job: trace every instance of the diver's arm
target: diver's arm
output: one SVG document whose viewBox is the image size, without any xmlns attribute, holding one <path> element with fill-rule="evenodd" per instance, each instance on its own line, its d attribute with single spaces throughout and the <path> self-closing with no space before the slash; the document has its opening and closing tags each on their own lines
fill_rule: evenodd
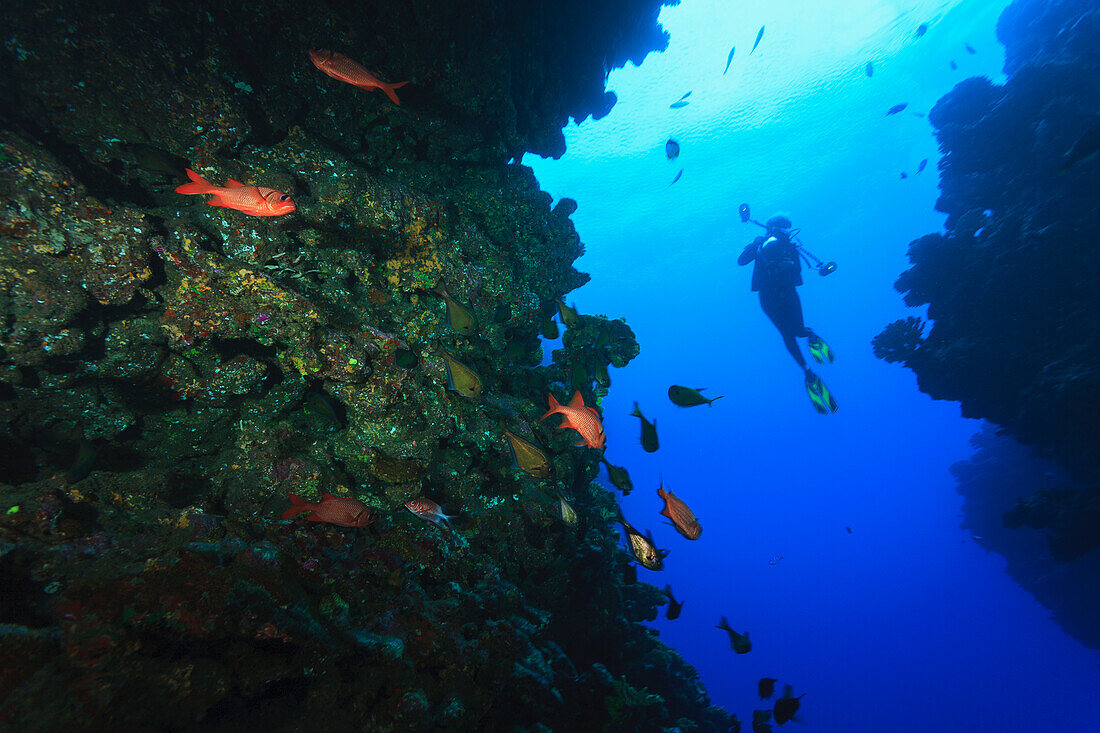
<svg viewBox="0 0 1100 733">
<path fill-rule="evenodd" d="M 758 254 L 759 246 L 757 242 L 753 242 L 748 245 L 745 248 L 738 258 L 738 264 L 743 266 L 754 260 Z"/>
</svg>

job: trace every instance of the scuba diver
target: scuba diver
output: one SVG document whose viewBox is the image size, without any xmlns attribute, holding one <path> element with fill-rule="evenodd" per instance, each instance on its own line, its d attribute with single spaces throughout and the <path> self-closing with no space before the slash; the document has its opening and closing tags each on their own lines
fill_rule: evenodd
<svg viewBox="0 0 1100 733">
<path fill-rule="evenodd" d="M 825 341 L 804 323 L 801 302 L 795 287 L 802 286 L 802 258 L 813 259 L 822 277 L 836 270 L 836 262 L 823 263 L 805 251 L 797 241 L 798 230 L 792 230 L 791 220 L 781 215 L 773 216 L 764 224 L 750 219 L 748 204 L 741 204 L 740 213 L 743 222 L 752 221 L 765 229 L 765 235 L 757 237 L 743 251 L 737 260 L 741 267 L 755 260 L 751 286 L 753 291 L 758 292 L 762 309 L 779 331 L 785 346 L 796 362 L 804 370 L 806 389 L 815 408 L 821 415 L 837 411 L 838 405 L 820 378 L 809 368 L 796 339 L 806 337 L 811 354 L 818 363 L 833 362 L 835 358 Z"/>
</svg>

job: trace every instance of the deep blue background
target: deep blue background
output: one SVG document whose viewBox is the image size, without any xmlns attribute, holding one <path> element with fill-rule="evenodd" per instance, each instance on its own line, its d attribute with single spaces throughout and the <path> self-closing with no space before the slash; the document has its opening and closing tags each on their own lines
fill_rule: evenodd
<svg viewBox="0 0 1100 733">
<path fill-rule="evenodd" d="M 574 219 L 588 252 L 577 264 L 594 278 L 571 297 L 581 311 L 625 317 L 638 335 L 642 354 L 624 370 L 612 370 L 612 393 L 604 401 L 609 461 L 629 467 L 636 491 L 622 502 L 627 518 L 672 552 L 662 573 L 639 572 L 642 580 L 672 587 L 686 605 L 678 622 L 657 621 L 661 636 L 698 668 L 714 702 L 750 720 L 758 678 L 769 675 L 805 694 L 801 717 L 808 731 L 1090 731 L 1100 724 L 1100 654 L 1067 637 L 1044 609 L 1005 575 L 1001 557 L 985 553 L 958 525 L 961 500 L 947 468 L 972 452 L 967 440 L 980 426 L 960 417 L 957 404 L 932 401 L 918 390 L 911 372 L 873 359 L 869 341 L 889 321 L 919 312 L 906 309 L 891 285 L 904 268 L 907 242 L 941 227 L 936 211 L 938 149 L 924 114 L 952 85 L 972 74 L 1001 79 L 1002 54 L 993 26 L 1005 3 L 859 0 L 833 3 L 685 1 L 661 16 L 673 39 L 669 51 L 610 76 L 621 101 L 607 118 L 567 130 L 569 151 L 561 161 L 530 161 L 544 189 L 579 201 Z M 801 374 L 749 290 L 751 268 L 737 268 L 736 256 L 758 230 L 740 223 L 736 206 L 746 200 L 760 220 L 781 211 L 790 215 L 810 250 L 841 265 L 826 279 L 808 271 L 801 293 L 807 320 L 839 355 L 836 364 L 816 368 L 841 404 L 837 415 L 816 415 L 804 393 Z M 662 524 L 656 490 L 661 472 L 668 487 L 688 502 L 704 524 L 702 539 L 690 543 Z M 670 383 L 709 388 L 708 395 L 726 395 L 712 407 L 676 408 L 665 395 Z M 640 450 L 638 420 L 629 416 L 634 399 L 657 424 L 662 448 L 652 456 Z M 754 640 L 750 655 L 733 655 L 725 633 L 713 628 L 722 614 Z M 667 161 L 663 144 L 671 134 L 683 147 L 679 160 Z M 691 89 L 688 107 L 673 111 L 667 106 Z M 759 49 L 747 54 L 761 24 L 768 26 Z M 900 101 L 911 105 L 903 114 L 887 117 L 885 111 Z M 729 46 L 738 48 L 728 75 L 722 74 Z M 924 38 L 913 37 L 921 21 L 931 25 Z M 913 176 L 922 157 L 929 168 Z"/>
</svg>

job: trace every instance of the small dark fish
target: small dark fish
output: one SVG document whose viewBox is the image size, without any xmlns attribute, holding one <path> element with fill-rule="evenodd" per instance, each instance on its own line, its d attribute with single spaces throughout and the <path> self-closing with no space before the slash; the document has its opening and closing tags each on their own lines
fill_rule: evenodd
<svg viewBox="0 0 1100 733">
<path fill-rule="evenodd" d="M 681 614 L 682 607 L 684 602 L 682 601 L 676 601 L 672 593 L 671 585 L 666 585 L 664 590 L 665 594 L 669 601 L 669 606 L 666 612 L 666 619 L 671 620 L 677 620 Z"/>
<path fill-rule="evenodd" d="M 634 489 L 628 472 L 625 468 L 613 465 L 603 459 L 601 459 L 607 469 L 609 479 L 613 485 L 625 495 L 629 494 Z"/>
<path fill-rule="evenodd" d="M 775 690 L 775 683 L 779 680 L 772 678 L 762 677 L 758 683 L 758 694 L 760 699 L 763 700 L 771 698 L 774 694 Z"/>
<path fill-rule="evenodd" d="M 508 440 L 516 466 L 521 470 L 530 475 L 540 478 L 548 478 L 551 473 L 551 466 L 546 453 L 533 443 L 507 430 L 502 425 L 501 430 Z"/>
<path fill-rule="evenodd" d="M 344 422 L 332 400 L 326 395 L 313 391 L 309 391 L 305 396 L 303 403 L 303 407 L 308 411 L 328 422 L 334 425 L 342 426 Z"/>
<path fill-rule="evenodd" d="M 785 685 L 784 695 L 776 703 L 773 710 L 776 723 L 780 725 L 793 720 L 800 706 L 800 700 L 805 694 L 795 697 L 793 695 L 793 688 L 789 685 Z"/>
<path fill-rule="evenodd" d="M 607 321 L 602 321 L 598 333 L 595 343 L 595 347 L 598 348 L 609 345 L 611 337 L 610 331 L 607 327 Z"/>
<path fill-rule="evenodd" d="M 719 624 L 716 628 L 726 631 L 729 636 L 732 649 L 738 654 L 744 654 L 750 652 L 752 647 L 751 641 L 747 632 L 745 634 L 741 634 L 733 630 L 729 625 L 727 618 L 723 615 Z"/>
<path fill-rule="evenodd" d="M 455 332 L 465 335 L 471 335 L 477 332 L 478 326 L 478 320 L 472 310 L 453 298 L 448 292 L 441 280 L 432 291 L 443 298 L 446 304 L 447 313 L 449 324 Z"/>
<path fill-rule="evenodd" d="M 441 347 L 437 349 L 444 360 L 448 377 L 448 388 L 470 398 L 475 399 L 481 397 L 483 390 L 483 383 L 476 371 L 456 359 L 452 354 Z"/>
<path fill-rule="evenodd" d="M 559 495 L 559 505 L 561 518 L 564 523 L 572 526 L 578 524 L 578 516 L 576 512 L 569 502 Z"/>
<path fill-rule="evenodd" d="M 682 101 L 688 98 L 692 93 L 692 91 L 689 91 L 684 94 L 681 97 L 679 101 Z"/>
<path fill-rule="evenodd" d="M 720 396 L 710 399 L 707 398 L 700 393 L 707 388 L 691 388 L 678 385 L 672 385 L 668 390 L 668 396 L 673 403 L 681 407 L 688 407 L 697 406 L 705 404 L 709 406 L 712 402 L 722 398 L 724 396 Z"/>
<path fill-rule="evenodd" d="M 91 471 L 95 461 L 100 452 L 100 448 L 90 441 L 84 438 L 79 439 L 76 454 L 70 467 L 64 475 L 65 484 L 73 484 L 87 477 Z"/>
<path fill-rule="evenodd" d="M 918 112 L 912 112 L 913 115 L 920 118 L 924 118 L 925 114 Z"/>
<path fill-rule="evenodd" d="M 753 733 L 769 733 L 773 730 L 768 721 L 771 719 L 771 710 L 754 710 L 752 726 Z"/>
<path fill-rule="evenodd" d="M 725 69 L 723 75 L 727 72 L 729 68 L 734 57 L 736 47 L 734 45 L 731 49 L 728 55 Z"/>
<path fill-rule="evenodd" d="M 907 108 L 908 104 L 906 103 L 901 103 L 894 106 L 890 108 L 886 114 L 886 116 L 890 116 L 899 113 Z"/>
<path fill-rule="evenodd" d="M 919 164 L 915 174 L 920 174 L 925 168 L 928 162 L 928 159 L 923 159 Z"/>
<path fill-rule="evenodd" d="M 845 528 L 848 534 L 852 534 L 852 530 L 850 526 L 846 526 Z"/>
<path fill-rule="evenodd" d="M 562 323 L 568 328 L 576 328 L 579 324 L 579 314 L 575 307 L 567 306 L 561 299 L 554 301 L 557 305 L 560 319 Z"/>
<path fill-rule="evenodd" d="M 918 38 L 922 37 L 926 33 L 928 29 L 928 25 L 922 22 L 918 27 L 915 33 L 915 37 Z"/>
<path fill-rule="evenodd" d="M 669 160 L 675 159 L 680 154 L 680 145 L 676 140 L 669 138 L 665 146 L 666 155 Z"/>
<path fill-rule="evenodd" d="M 874 69 L 873 70 L 873 65 L 871 62 L 867 62 L 865 69 L 866 77 L 872 77 Z"/>
<path fill-rule="evenodd" d="M 737 715 L 731 713 L 730 720 L 730 726 L 727 733 L 741 733 L 742 728 L 742 724 Z"/>
<path fill-rule="evenodd" d="M 785 557 L 781 555 L 776 555 L 769 559 L 768 564 L 772 566 L 778 565 Z"/>
<path fill-rule="evenodd" d="M 1100 123 L 1092 127 L 1081 136 L 1064 156 L 1061 171 L 1066 172 L 1079 163 L 1092 157 L 1100 150 Z"/>
<path fill-rule="evenodd" d="M 908 175 L 905 171 L 901 172 L 900 177 L 903 180 L 908 178 Z"/>
<path fill-rule="evenodd" d="M 611 382 L 607 367 L 607 365 L 602 361 L 597 361 L 594 365 L 592 369 L 593 376 L 597 384 L 604 387 L 609 387 Z"/>
<path fill-rule="evenodd" d="M 968 44 L 964 44 L 965 49 L 968 53 L 972 54 L 976 54 L 976 50 L 971 46 L 967 43 Z"/>
<path fill-rule="evenodd" d="M 951 60 L 949 64 L 949 65 L 952 71 L 957 70 L 958 66 L 954 60 Z"/>
<path fill-rule="evenodd" d="M 759 44 L 764 34 L 765 26 L 762 25 L 757 35 L 751 50 L 750 51 L 750 55 L 756 48 Z"/>
<path fill-rule="evenodd" d="M 688 106 L 689 102 L 682 100 L 680 100 L 675 102 L 670 105 L 670 109 L 678 109 Z"/>
<path fill-rule="evenodd" d="M 419 363 L 419 359 L 413 351 L 405 349 L 398 349 L 395 353 L 394 360 L 396 365 L 402 369 L 410 369 L 416 367 Z"/>
<path fill-rule="evenodd" d="M 505 323 L 511 319 L 512 314 L 510 305 L 505 302 L 500 302 L 494 310 L 492 322 L 495 323 Z"/>
<path fill-rule="evenodd" d="M 135 165 L 143 170 L 183 181 L 188 180 L 185 171 L 192 166 L 189 161 L 155 146 L 145 143 L 122 143 L 121 147 L 132 156 Z"/>
<path fill-rule="evenodd" d="M 558 338 L 560 334 L 557 322 L 556 322 L 552 316 L 543 322 L 541 329 L 542 336 L 550 340 L 554 340 Z"/>
<path fill-rule="evenodd" d="M 588 389 L 591 385 L 591 380 L 582 362 L 575 360 L 572 363 L 570 371 L 570 382 L 573 387 Z"/>
<path fill-rule="evenodd" d="M 676 175 L 670 184 L 669 183 L 670 186 L 676 183 L 682 176 L 684 172 L 682 168 Z"/>
<path fill-rule="evenodd" d="M 663 559 L 668 555 L 668 551 L 656 548 L 650 532 L 643 536 L 620 515 L 618 520 L 623 526 L 627 534 L 627 540 L 633 555 L 643 567 L 653 571 L 663 570 Z"/>
<path fill-rule="evenodd" d="M 631 415 L 639 418 L 641 422 L 641 439 L 642 447 L 648 452 L 652 453 L 658 450 L 659 444 L 655 421 L 651 423 L 645 418 L 640 409 L 639 404 L 635 402 L 634 410 Z"/>
</svg>

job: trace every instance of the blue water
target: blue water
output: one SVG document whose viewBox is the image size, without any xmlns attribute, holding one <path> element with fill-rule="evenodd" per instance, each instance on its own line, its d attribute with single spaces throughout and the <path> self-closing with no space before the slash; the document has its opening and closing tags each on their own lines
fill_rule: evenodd
<svg viewBox="0 0 1100 733">
<path fill-rule="evenodd" d="M 584 312 L 626 317 L 642 345 L 641 355 L 625 369 L 612 370 L 613 390 L 604 401 L 609 461 L 629 467 L 636 489 L 622 501 L 627 518 L 671 551 L 664 572 L 638 574 L 686 601 L 681 619 L 654 623 L 663 638 L 698 668 L 714 702 L 750 720 L 758 678 L 772 676 L 806 694 L 800 715 L 806 731 L 1086 731 L 1100 729 L 1100 654 L 1066 636 L 1041 605 L 1003 573 L 1004 560 L 981 549 L 959 525 L 960 501 L 947 467 L 972 453 L 968 441 L 980 423 L 962 418 L 955 403 L 935 402 L 918 391 L 913 373 L 873 358 L 869 341 L 887 322 L 913 314 L 893 289 L 911 239 L 939 229 L 936 143 L 924 113 L 959 80 L 978 74 L 1002 81 L 1003 51 L 993 31 L 1005 0 L 809 3 L 800 0 L 686 1 L 660 15 L 672 38 L 668 51 L 612 74 L 608 85 L 621 100 L 607 118 L 567 128 L 568 153 L 559 161 L 529 160 L 544 190 L 580 203 L 574 221 L 587 248 L 577 267 L 592 274 L 592 282 L 569 297 Z M 800 291 L 807 323 L 827 340 L 838 356 L 836 364 L 815 367 L 841 405 L 835 416 L 816 415 L 803 389 L 802 376 L 748 287 L 752 268 L 736 266 L 737 254 L 759 231 L 737 218 L 738 203 L 751 203 L 756 218 L 787 212 L 811 251 L 840 265 L 827 279 L 808 271 Z M 658 474 L 703 521 L 702 539 L 689 543 L 661 522 Z M 677 409 L 665 394 L 674 382 L 726 396 L 710 408 Z M 638 421 L 629 416 L 635 399 L 658 427 L 662 448 L 653 455 L 641 451 Z M 717 622 L 722 614 L 754 640 L 751 654 L 735 656 Z M 667 161 L 663 143 L 671 135 L 683 146 L 678 160 Z M 748 54 L 760 25 L 767 27 L 756 53 Z M 721 74 L 730 47 L 738 48 L 728 74 Z M 888 118 L 885 111 L 901 101 L 910 107 Z M 690 89 L 686 108 L 668 107 Z M 913 38 L 921 22 L 930 24 L 925 37 Z M 929 168 L 913 175 L 923 157 Z"/>
</svg>

